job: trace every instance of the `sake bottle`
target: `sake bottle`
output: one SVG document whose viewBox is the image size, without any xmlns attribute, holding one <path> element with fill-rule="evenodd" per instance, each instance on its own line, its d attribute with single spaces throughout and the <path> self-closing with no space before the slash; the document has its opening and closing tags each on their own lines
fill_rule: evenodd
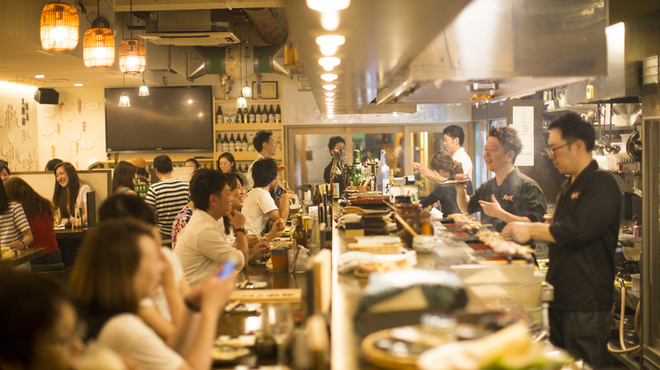
<svg viewBox="0 0 660 370">
<path fill-rule="evenodd" d="M 273 108 L 273 107 L 272 103 L 268 112 L 268 123 L 275 123 L 275 112 Z"/>
<path fill-rule="evenodd" d="M 258 104 L 255 117 L 256 120 L 255 123 L 262 123 L 262 113 L 261 108 Z"/>
</svg>

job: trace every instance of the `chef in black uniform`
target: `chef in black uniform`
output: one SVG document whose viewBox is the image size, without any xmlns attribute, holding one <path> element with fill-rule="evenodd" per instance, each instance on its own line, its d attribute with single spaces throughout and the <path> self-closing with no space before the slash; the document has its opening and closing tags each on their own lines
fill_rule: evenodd
<svg viewBox="0 0 660 370">
<path fill-rule="evenodd" d="M 481 223 L 486 224 L 492 224 L 493 230 L 500 231 L 510 222 L 535 222 L 543 220 L 547 205 L 544 195 L 539 186 L 535 181 L 518 171 L 514 166 L 515 160 L 522 148 L 522 144 L 516 129 L 506 126 L 499 126 L 490 130 L 484 152 L 484 159 L 487 169 L 495 173 L 495 177 L 484 183 L 470 197 L 466 191 L 466 185 L 456 186 L 457 192 L 457 203 L 462 212 L 470 214 L 481 211 Z M 455 177 L 456 180 L 467 180 L 467 176 L 458 173 Z"/>
<path fill-rule="evenodd" d="M 514 223 L 508 225 L 502 232 L 522 243 L 531 239 L 549 243 L 549 265 L 546 280 L 554 286 L 554 300 L 550 306 L 550 338 L 554 345 L 564 348 L 576 358 L 582 358 L 594 369 L 611 368 L 612 364 L 608 355 L 609 326 L 612 321 L 613 285 L 615 274 L 614 255 L 617 244 L 620 216 L 620 190 L 613 174 L 599 169 L 592 155 L 595 139 L 594 127 L 575 113 L 568 113 L 559 117 L 549 125 L 548 152 L 549 156 L 560 173 L 570 176 L 562 186 L 556 204 L 556 210 L 551 223 L 534 223 L 530 224 Z"/>
<path fill-rule="evenodd" d="M 413 168 L 426 178 L 440 183 L 453 178 L 458 174 L 463 174 L 464 172 L 462 163 L 454 160 L 452 156 L 448 151 L 440 150 L 435 153 L 431 159 L 429 164 L 430 168 L 420 163 L 413 163 Z M 444 217 L 461 212 L 456 202 L 456 189 L 452 186 L 437 185 L 434 189 L 427 197 L 420 201 L 422 208 L 439 203 L 442 212 Z M 467 192 L 470 196 L 473 192 L 472 181 L 468 179 Z"/>
<path fill-rule="evenodd" d="M 335 136 L 330 138 L 328 145 L 329 150 L 331 158 L 333 157 L 335 150 L 341 150 L 343 156 L 347 155 L 346 154 L 346 147 L 345 140 L 339 136 Z M 324 177 L 325 183 L 330 183 L 331 179 L 330 177 L 333 159 L 324 170 Z"/>
</svg>

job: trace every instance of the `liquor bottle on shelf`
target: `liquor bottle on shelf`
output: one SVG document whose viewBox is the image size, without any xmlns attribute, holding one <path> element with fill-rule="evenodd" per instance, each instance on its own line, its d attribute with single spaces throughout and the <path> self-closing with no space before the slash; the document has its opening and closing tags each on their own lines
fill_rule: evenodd
<svg viewBox="0 0 660 370">
<path fill-rule="evenodd" d="M 272 103 L 268 112 L 268 123 L 275 123 L 275 112 L 273 108 L 273 107 Z"/>
<path fill-rule="evenodd" d="M 229 151 L 232 152 L 237 151 L 236 148 L 236 142 L 233 133 L 231 133 L 229 144 Z"/>
<path fill-rule="evenodd" d="M 242 173 L 242 169 L 241 164 L 238 164 L 237 167 L 237 171 L 238 173 Z"/>
<path fill-rule="evenodd" d="M 233 123 L 241 123 L 241 112 L 240 114 L 241 109 L 239 107 L 236 111 L 235 115 L 233 117 Z"/>
<path fill-rule="evenodd" d="M 249 115 L 249 123 L 255 123 L 256 117 L 256 115 L 255 110 L 253 104 L 250 108 Z"/>
<path fill-rule="evenodd" d="M 378 171 L 377 177 L 378 185 L 378 191 L 385 195 L 388 189 L 387 184 L 389 184 L 389 177 L 388 179 L 389 172 L 389 168 L 386 163 L 385 153 L 386 154 L 385 150 L 381 150 L 380 157 L 380 167 Z"/>
<path fill-rule="evenodd" d="M 255 118 L 255 123 L 262 123 L 262 113 L 261 108 L 258 104 L 257 106 Z"/>
<path fill-rule="evenodd" d="M 223 150 L 222 143 L 222 134 L 220 133 L 218 133 L 216 140 L 216 150 L 217 152 L 221 152 Z"/>
<path fill-rule="evenodd" d="M 268 111 L 266 105 L 264 105 L 262 112 L 262 123 L 268 123 Z"/>
<path fill-rule="evenodd" d="M 295 241 L 295 246 L 302 246 L 306 248 L 308 247 L 306 232 L 302 219 L 302 212 L 299 212 L 296 219 L 296 227 L 294 232 L 292 236 Z"/>
<path fill-rule="evenodd" d="M 222 110 L 220 105 L 217 106 L 216 119 L 216 124 L 220 124 L 223 123 L 223 115 Z"/>
<path fill-rule="evenodd" d="M 346 173 L 345 172 L 345 166 L 343 161 L 343 157 L 340 150 L 335 150 L 333 157 L 333 162 L 331 170 L 331 180 L 332 194 L 334 199 L 340 198 L 343 193 L 345 186 Z"/>
<path fill-rule="evenodd" d="M 353 157 L 354 161 L 353 162 L 350 181 L 352 186 L 358 186 L 361 184 L 362 174 L 362 165 L 360 159 L 360 152 L 357 148 L 353 152 Z"/>
<path fill-rule="evenodd" d="M 281 121 L 281 113 L 280 106 L 278 103 L 275 113 L 275 123 L 280 123 Z"/>
<path fill-rule="evenodd" d="M 276 147 L 278 152 L 281 152 L 282 148 L 281 140 L 279 134 L 276 139 Z"/>
<path fill-rule="evenodd" d="M 225 109 L 223 119 L 224 119 L 224 123 L 226 124 L 230 123 L 230 118 L 229 109 Z"/>
<path fill-rule="evenodd" d="M 248 142 L 247 138 L 246 133 L 244 133 L 243 138 L 241 143 L 242 151 L 248 151 Z"/>
<path fill-rule="evenodd" d="M 229 141 L 226 133 L 224 134 L 223 143 L 223 152 L 228 152 L 229 150 Z"/>
<path fill-rule="evenodd" d="M 370 169 L 369 182 L 368 182 L 370 189 L 370 191 L 377 191 L 376 167 L 376 166 L 375 162 L 369 164 Z"/>
<path fill-rule="evenodd" d="M 248 142 L 248 151 L 255 151 L 253 144 L 253 138 L 254 138 L 252 133 L 251 132 Z"/>
</svg>

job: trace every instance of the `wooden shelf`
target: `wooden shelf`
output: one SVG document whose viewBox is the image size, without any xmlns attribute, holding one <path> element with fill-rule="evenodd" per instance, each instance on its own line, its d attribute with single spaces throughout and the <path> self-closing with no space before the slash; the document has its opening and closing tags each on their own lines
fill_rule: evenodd
<svg viewBox="0 0 660 370">
<path fill-rule="evenodd" d="M 282 123 L 245 123 L 235 123 L 231 124 L 214 124 L 214 131 L 218 132 L 221 131 L 237 131 L 241 132 L 246 131 L 271 130 L 273 131 L 278 130 L 282 130 Z"/>
<path fill-rule="evenodd" d="M 258 100 L 250 99 L 246 99 L 246 101 L 248 105 L 253 104 L 266 104 L 270 103 L 277 104 L 281 104 L 281 99 L 260 99 L 262 100 L 256 99 Z M 235 104 L 237 102 L 237 98 L 223 99 L 214 98 L 214 104 L 227 104 L 231 103 Z"/>
<path fill-rule="evenodd" d="M 238 152 L 228 152 L 233 155 L 235 160 L 238 161 L 253 161 L 257 158 L 258 154 L 258 152 L 254 151 L 242 151 Z M 279 161 L 283 160 L 282 152 L 280 151 L 272 158 Z M 216 152 L 216 158 L 219 158 L 220 155 L 225 152 L 219 151 L 221 152 Z"/>
</svg>

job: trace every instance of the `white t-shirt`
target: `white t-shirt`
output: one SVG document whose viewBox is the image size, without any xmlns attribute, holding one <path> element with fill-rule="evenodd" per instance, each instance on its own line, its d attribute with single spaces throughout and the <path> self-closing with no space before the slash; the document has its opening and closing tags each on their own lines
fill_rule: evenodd
<svg viewBox="0 0 660 370">
<path fill-rule="evenodd" d="M 269 192 L 261 188 L 253 188 L 248 194 L 241 212 L 246 217 L 246 223 L 245 223 L 248 234 L 253 234 L 260 236 L 270 217 L 268 213 L 274 210 L 278 210 L 278 208 Z"/>
<path fill-rule="evenodd" d="M 173 350 L 159 337 L 155 331 L 151 328 L 137 315 L 127 313 L 115 316 L 106 323 L 101 330 L 97 338 L 98 342 L 110 348 L 115 351 L 120 355 L 124 356 L 135 362 L 140 369 L 149 370 L 174 370 L 180 368 L 184 362 L 183 358 Z"/>
<path fill-rule="evenodd" d="M 460 147 L 452 156 L 453 160 L 456 161 L 460 162 L 462 165 L 463 170 L 464 174 L 470 178 L 471 178 L 472 174 L 472 162 L 469 156 L 463 147 Z"/>
<path fill-rule="evenodd" d="M 87 194 L 92 190 L 89 186 L 85 184 L 81 184 L 79 189 L 78 194 L 76 201 L 76 207 L 79 208 L 83 208 L 84 203 L 88 202 L 87 201 Z"/>
<path fill-rule="evenodd" d="M 247 182 L 245 187 L 248 192 L 254 187 L 254 180 L 252 176 L 252 168 L 254 163 L 259 160 L 262 159 L 266 158 L 260 153 L 259 153 L 256 159 L 250 165 L 248 169 L 247 176 Z"/>
<path fill-rule="evenodd" d="M 140 306 L 147 307 L 151 307 L 155 309 L 164 317 L 171 322 L 172 320 L 169 306 L 162 284 L 158 287 L 154 296 L 142 299 L 140 302 Z M 174 279 L 178 287 L 183 277 L 183 269 L 180 261 L 178 257 L 170 248 L 162 247 L 163 254 L 167 258 L 173 269 Z"/>
</svg>

